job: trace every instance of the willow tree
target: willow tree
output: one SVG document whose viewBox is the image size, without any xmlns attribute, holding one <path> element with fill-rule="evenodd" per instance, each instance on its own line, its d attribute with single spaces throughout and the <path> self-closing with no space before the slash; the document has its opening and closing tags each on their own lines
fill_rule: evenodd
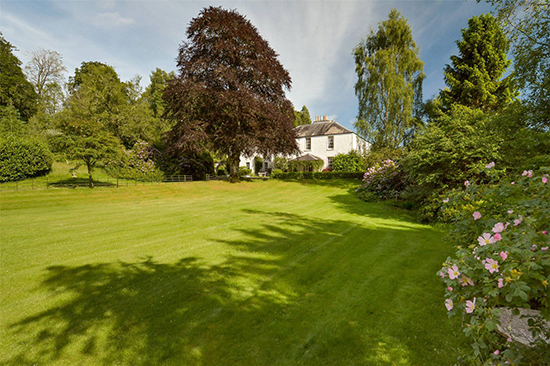
<svg viewBox="0 0 550 366">
<path fill-rule="evenodd" d="M 238 170 L 241 155 L 250 156 L 254 155 L 291 154 L 297 151 L 293 126 L 294 116 L 292 103 L 285 97 L 285 91 L 291 88 L 291 77 L 277 59 L 278 55 L 260 35 L 255 27 L 243 16 L 233 10 L 227 10 L 217 7 L 210 7 L 202 10 L 198 17 L 192 20 L 187 30 L 187 40 L 180 47 L 177 59 L 178 77 L 170 81 L 165 91 L 166 107 L 164 117 L 174 120 L 174 126 L 168 136 L 168 143 L 171 151 L 177 154 L 207 149 L 227 155 L 231 179 L 238 179 Z"/>
<path fill-rule="evenodd" d="M 406 20 L 396 9 L 392 9 L 387 20 L 380 22 L 377 31 L 371 30 L 366 39 L 362 41 L 355 47 L 354 52 L 358 80 L 354 87 L 359 103 L 359 111 L 355 125 L 356 129 L 376 148 L 395 149 L 407 141 L 415 127 L 417 120 L 415 116 L 422 102 L 422 83 L 425 76 L 423 72 L 424 63 L 419 59 L 419 49 L 413 39 L 411 29 Z"/>
</svg>

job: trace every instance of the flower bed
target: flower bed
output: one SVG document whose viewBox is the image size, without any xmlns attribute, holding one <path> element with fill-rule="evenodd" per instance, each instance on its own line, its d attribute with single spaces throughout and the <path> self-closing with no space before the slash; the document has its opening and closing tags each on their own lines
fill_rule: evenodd
<svg viewBox="0 0 550 366">
<path fill-rule="evenodd" d="M 525 171 L 520 178 L 510 182 L 503 182 L 490 186 L 481 186 L 468 181 L 465 191 L 454 191 L 444 203 L 444 209 L 458 213 L 455 217 L 455 230 L 451 238 L 458 242 L 456 256 L 447 259 L 438 273 L 446 284 L 445 304 L 450 316 L 459 315 L 463 317 L 463 326 L 465 334 L 472 337 L 475 362 L 489 364 L 500 362 L 542 364 L 550 359 L 550 329 L 546 322 L 550 320 L 550 235 L 550 198 L 549 169 L 538 172 Z M 520 315 L 520 309 L 535 309 L 540 315 L 529 313 L 530 317 L 525 323 L 532 336 L 528 342 L 522 342 L 511 334 L 504 338 L 509 310 L 516 316 Z M 491 170 L 494 165 L 489 164 L 486 168 Z M 529 343 L 528 347 L 521 343 Z"/>
</svg>

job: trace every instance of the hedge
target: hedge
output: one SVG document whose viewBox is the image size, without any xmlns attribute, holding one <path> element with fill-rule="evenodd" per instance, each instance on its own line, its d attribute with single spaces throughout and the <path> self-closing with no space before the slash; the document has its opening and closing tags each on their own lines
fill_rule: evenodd
<svg viewBox="0 0 550 366">
<path fill-rule="evenodd" d="M 272 178 L 277 179 L 285 180 L 286 179 L 317 179 L 321 180 L 342 179 L 355 179 L 362 180 L 364 173 L 360 172 L 301 172 L 276 172 L 274 171 L 271 176 Z"/>
<path fill-rule="evenodd" d="M 0 182 L 15 181 L 46 174 L 51 170 L 53 160 L 50 152 L 46 145 L 38 140 L 14 137 L 13 135 L 0 139 Z"/>
</svg>

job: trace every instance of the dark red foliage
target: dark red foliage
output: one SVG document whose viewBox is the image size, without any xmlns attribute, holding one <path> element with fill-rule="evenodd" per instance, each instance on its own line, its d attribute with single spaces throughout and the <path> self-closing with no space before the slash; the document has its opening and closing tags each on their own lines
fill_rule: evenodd
<svg viewBox="0 0 550 366">
<path fill-rule="evenodd" d="M 179 74 L 165 90 L 166 109 L 165 117 L 175 120 L 175 125 L 169 135 L 169 144 L 172 150 L 178 152 L 208 148 L 228 155 L 232 176 L 237 172 L 240 155 L 294 154 L 297 150 L 293 125 L 294 116 L 292 103 L 286 98 L 285 93 L 291 86 L 291 78 L 277 59 L 277 54 L 259 34 L 257 30 L 246 18 L 235 11 L 214 7 L 202 9 L 198 17 L 192 20 L 187 30 L 187 41 L 180 46 L 177 62 Z"/>
</svg>

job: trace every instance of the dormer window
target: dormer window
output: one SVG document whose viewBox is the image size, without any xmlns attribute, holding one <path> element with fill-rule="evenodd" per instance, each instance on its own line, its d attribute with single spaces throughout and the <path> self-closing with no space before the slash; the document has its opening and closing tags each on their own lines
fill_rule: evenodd
<svg viewBox="0 0 550 366">
<path fill-rule="evenodd" d="M 329 150 L 333 150 L 334 148 L 334 136 L 328 136 L 328 142 L 327 149 Z"/>
<path fill-rule="evenodd" d="M 307 150 L 311 150 L 311 138 L 306 138 L 306 145 L 305 149 Z"/>
</svg>

